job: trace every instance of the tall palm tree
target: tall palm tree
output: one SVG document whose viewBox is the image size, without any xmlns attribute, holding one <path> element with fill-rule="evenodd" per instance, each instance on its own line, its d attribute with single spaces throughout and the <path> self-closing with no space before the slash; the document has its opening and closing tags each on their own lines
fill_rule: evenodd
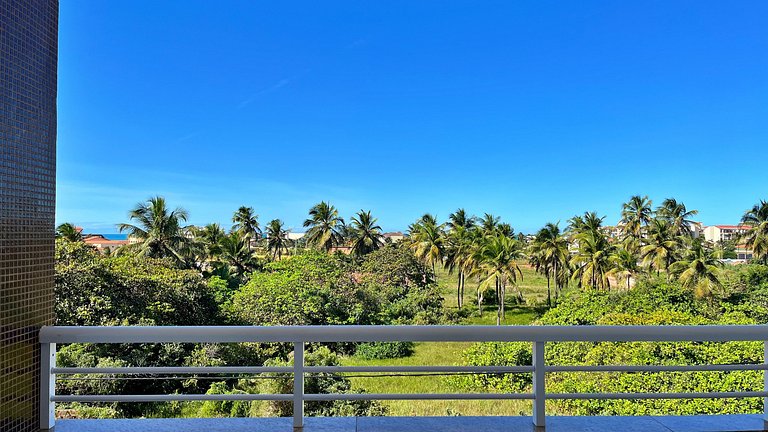
<svg viewBox="0 0 768 432">
<path fill-rule="evenodd" d="M 714 288 L 722 286 L 719 278 L 720 268 L 723 264 L 716 256 L 713 250 L 707 248 L 700 239 L 691 239 L 685 254 L 681 260 L 674 263 L 670 266 L 670 272 L 676 276 L 684 287 L 692 289 L 697 297 L 710 297 Z"/>
<path fill-rule="evenodd" d="M 352 252 L 357 256 L 361 256 L 378 249 L 383 245 L 382 228 L 376 223 L 377 219 L 371 216 L 371 212 L 360 210 L 356 215 L 352 217 L 351 222 Z"/>
<path fill-rule="evenodd" d="M 477 217 L 473 215 L 469 216 L 463 208 L 459 208 L 454 212 L 449 215 L 447 226 L 448 226 L 449 230 L 454 230 L 460 227 L 466 229 L 472 229 L 477 223 Z"/>
<path fill-rule="evenodd" d="M 56 229 L 56 237 L 65 239 L 73 242 L 82 241 L 83 237 L 81 231 L 77 229 L 75 225 L 71 223 L 61 223 Z"/>
<path fill-rule="evenodd" d="M 261 237 L 262 233 L 258 220 L 258 216 L 252 207 L 241 206 L 233 215 L 232 220 L 233 223 L 232 230 L 240 232 L 241 234 L 249 239 L 249 248 L 252 241 L 256 241 Z"/>
<path fill-rule="evenodd" d="M 434 274 L 437 263 L 442 263 L 445 253 L 444 233 L 442 224 L 438 224 L 436 218 L 430 214 L 425 214 L 416 222 L 409 227 L 409 246 L 419 260 L 431 267 Z"/>
<path fill-rule="evenodd" d="M 343 218 L 339 217 L 337 209 L 328 203 L 322 201 L 311 208 L 309 212 L 309 218 L 304 221 L 303 226 L 309 228 L 306 234 L 308 245 L 326 252 L 330 251 L 334 247 L 342 245 L 344 241 L 343 233 L 345 224 Z"/>
<path fill-rule="evenodd" d="M 530 246 L 531 253 L 529 255 L 532 264 L 537 271 L 544 273 L 547 279 L 547 304 L 551 307 L 551 279 L 555 280 L 555 292 L 557 297 L 561 287 L 560 282 L 562 278 L 558 276 L 566 269 L 569 256 L 567 241 L 561 234 L 558 224 L 548 223 L 543 228 L 539 230 Z"/>
<path fill-rule="evenodd" d="M 653 216 L 652 207 L 652 201 L 646 196 L 635 195 L 631 197 L 629 201 L 623 204 L 622 209 L 620 224 L 622 231 L 623 239 L 625 246 L 630 252 L 634 252 L 638 251 L 642 244 L 642 240 L 645 233 L 645 228 L 650 222 Z"/>
<path fill-rule="evenodd" d="M 671 223 L 663 219 L 653 219 L 648 230 L 648 237 L 646 240 L 646 245 L 641 248 L 641 255 L 643 262 L 651 271 L 655 269 L 658 275 L 661 270 L 668 271 L 671 264 L 676 260 L 680 244 L 680 237 L 675 235 L 674 229 Z"/>
<path fill-rule="evenodd" d="M 482 230 L 485 235 L 490 235 L 496 232 L 500 222 L 500 217 L 487 213 L 486 212 L 479 222 Z"/>
<path fill-rule="evenodd" d="M 668 198 L 663 201 L 661 206 L 657 208 L 656 213 L 659 218 L 667 220 L 672 224 L 673 230 L 676 235 L 691 236 L 693 232 L 691 228 L 694 223 L 694 221 L 690 218 L 698 214 L 698 210 L 688 210 L 682 202 L 679 202 L 673 198 Z"/>
<path fill-rule="evenodd" d="M 466 271 L 472 251 L 475 238 L 472 233 L 477 230 L 474 228 L 467 228 L 466 226 L 458 224 L 452 225 L 448 224 L 451 228 L 446 235 L 445 260 L 445 267 L 450 274 L 457 273 L 457 305 L 460 309 L 463 305 L 465 281 Z"/>
<path fill-rule="evenodd" d="M 595 289 L 610 289 L 610 283 L 608 276 L 611 266 L 611 259 L 614 249 L 604 232 L 599 229 L 588 229 L 582 231 L 576 235 L 578 246 L 577 251 L 572 260 L 576 266 L 576 271 L 573 276 L 578 281 L 581 286 L 589 286 Z"/>
<path fill-rule="evenodd" d="M 140 242 L 129 246 L 144 255 L 156 258 L 172 258 L 181 263 L 185 262 L 183 252 L 189 241 L 182 223 L 187 221 L 188 215 L 187 211 L 182 208 L 177 208 L 172 211 L 168 210 L 165 199 L 157 195 L 142 203 L 138 203 L 129 213 L 130 220 L 135 224 L 123 223 L 117 225 L 120 232 L 127 232 L 130 237 Z"/>
<path fill-rule="evenodd" d="M 483 245 L 477 250 L 479 266 L 477 270 L 482 276 L 481 288 L 486 289 L 493 283 L 498 300 L 497 317 L 497 326 L 505 316 L 505 298 L 508 284 L 516 285 L 519 276 L 522 280 L 522 273 L 517 261 L 523 257 L 522 245 L 517 240 L 497 233 L 497 234 L 485 237 Z M 518 287 L 516 293 L 518 301 L 523 301 L 521 292 Z"/>
<path fill-rule="evenodd" d="M 743 215 L 741 220 L 742 224 L 746 225 L 750 227 L 743 237 L 743 241 L 745 241 L 746 246 L 752 250 L 754 258 L 760 260 L 766 265 L 768 265 L 768 201 L 761 200 L 760 203 L 754 206 Z"/>
<path fill-rule="evenodd" d="M 288 238 L 288 234 L 284 227 L 283 222 L 279 219 L 273 219 L 266 225 L 267 247 L 268 252 L 272 254 L 272 260 L 278 260 L 281 258 L 283 253 L 287 251 L 290 245 L 290 241 Z"/>
</svg>

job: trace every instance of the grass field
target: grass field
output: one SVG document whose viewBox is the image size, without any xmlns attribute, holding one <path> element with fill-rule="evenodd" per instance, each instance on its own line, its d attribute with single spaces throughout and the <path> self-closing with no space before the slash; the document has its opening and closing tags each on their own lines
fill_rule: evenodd
<svg viewBox="0 0 768 432">
<path fill-rule="evenodd" d="M 381 401 L 388 409 L 388 415 L 399 416 L 485 415 L 512 415 L 529 414 L 531 410 L 531 403 L 526 401 L 464 400 L 462 401 Z M 440 365 L 458 365 L 461 361 L 461 353 L 472 343 L 452 342 L 444 343 L 416 343 L 414 354 L 405 358 L 381 360 L 363 360 L 353 357 L 344 358 L 344 365 L 377 366 Z M 353 385 L 370 393 L 448 393 L 457 392 L 444 377 L 435 376 L 427 377 L 352 377 Z M 508 308 L 503 325 L 527 325 L 536 318 L 538 314 L 535 306 L 529 306 L 533 303 L 543 304 L 546 300 L 546 279 L 528 267 L 520 265 L 524 278 L 518 282 L 525 298 L 536 300 L 525 305 L 514 306 L 512 296 L 508 296 Z M 496 321 L 496 309 L 494 305 L 485 305 L 482 317 L 478 316 L 475 302 L 476 282 L 467 280 L 466 285 L 465 307 L 471 310 L 472 314 L 460 324 L 469 325 L 494 325 Z M 444 298 L 446 308 L 457 309 L 456 277 L 439 268 L 436 276 Z"/>
</svg>

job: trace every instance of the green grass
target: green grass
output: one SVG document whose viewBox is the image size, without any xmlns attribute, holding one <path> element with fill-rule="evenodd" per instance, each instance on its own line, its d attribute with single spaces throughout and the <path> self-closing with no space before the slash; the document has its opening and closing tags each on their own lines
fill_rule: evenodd
<svg viewBox="0 0 768 432">
<path fill-rule="evenodd" d="M 487 415 L 511 415 L 530 414 L 532 403 L 525 401 L 462 400 L 458 401 L 381 401 L 388 409 L 388 415 L 399 416 Z M 364 360 L 349 356 L 343 360 L 344 365 L 373 366 L 442 365 L 456 365 L 462 362 L 462 351 L 469 347 L 472 343 L 454 342 L 442 343 L 418 343 L 415 347 L 414 354 L 406 358 L 379 360 Z M 435 376 L 425 377 L 381 377 L 371 378 L 355 377 L 351 378 L 354 386 L 370 393 L 448 393 L 457 392 L 444 377 Z M 524 305 L 515 305 L 512 294 L 507 297 L 507 311 L 503 325 L 527 325 L 539 315 L 531 303 L 542 304 L 546 302 L 546 279 L 521 263 L 523 277 L 519 284 L 525 298 L 533 300 Z M 496 305 L 483 305 L 483 315 L 478 317 L 475 295 L 477 282 L 467 280 L 466 284 L 465 307 L 472 314 L 460 323 L 466 325 L 496 325 Z M 456 275 L 451 275 L 443 269 L 438 269 L 436 276 L 446 308 L 457 310 Z"/>
</svg>

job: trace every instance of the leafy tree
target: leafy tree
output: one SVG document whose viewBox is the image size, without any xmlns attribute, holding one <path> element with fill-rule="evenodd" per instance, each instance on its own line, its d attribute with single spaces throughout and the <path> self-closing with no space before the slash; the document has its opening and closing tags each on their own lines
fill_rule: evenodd
<svg viewBox="0 0 768 432">
<path fill-rule="evenodd" d="M 188 213 L 182 207 L 169 211 L 164 197 L 156 196 L 143 203 L 139 203 L 129 213 L 129 217 L 135 224 L 122 223 L 117 225 L 120 232 L 127 232 L 130 238 L 137 239 L 138 243 L 127 245 L 126 247 L 148 257 L 155 258 L 171 258 L 181 264 L 185 263 L 184 252 L 190 242 L 181 223 L 187 221 Z"/>
<path fill-rule="evenodd" d="M 273 260 L 280 259 L 283 253 L 287 251 L 291 241 L 287 238 L 288 233 L 284 228 L 283 222 L 279 219 L 272 219 L 266 227 L 267 243 L 267 249 L 271 254 Z"/>
<path fill-rule="evenodd" d="M 473 215 L 469 216 L 463 208 L 459 208 L 454 212 L 449 215 L 448 226 L 449 230 L 455 230 L 459 228 L 463 228 L 467 230 L 474 228 L 477 224 L 477 218 Z"/>
<path fill-rule="evenodd" d="M 576 216 L 570 220 L 569 230 L 573 241 L 578 248 L 571 260 L 574 266 L 574 271 L 572 278 L 577 281 L 581 287 L 587 286 L 597 289 L 610 289 L 610 282 L 608 278 L 608 274 L 611 268 L 611 257 L 615 249 L 602 229 L 602 223 L 605 217 L 598 217 L 596 213 L 590 212 L 580 216 Z"/>
<path fill-rule="evenodd" d="M 743 215 L 741 220 L 742 224 L 749 226 L 749 229 L 743 238 L 747 247 L 751 249 L 755 258 L 762 261 L 763 265 L 768 265 L 768 201 L 761 201 Z"/>
<path fill-rule="evenodd" d="M 306 234 L 308 244 L 313 247 L 326 252 L 330 251 L 334 247 L 342 245 L 344 240 L 343 232 L 345 224 L 343 218 L 339 217 L 337 209 L 333 206 L 323 201 L 312 207 L 309 212 L 309 218 L 304 221 L 303 226 L 309 228 Z"/>
<path fill-rule="evenodd" d="M 81 241 L 83 239 L 81 231 L 77 229 L 75 225 L 71 223 L 61 223 L 56 229 L 56 237 L 65 239 L 72 242 Z"/>
<path fill-rule="evenodd" d="M 377 219 L 372 217 L 370 211 L 365 211 L 361 210 L 351 219 L 351 229 L 352 253 L 357 256 L 362 256 L 380 248 L 384 244 L 382 240 L 381 227 L 376 224 Z"/>
</svg>

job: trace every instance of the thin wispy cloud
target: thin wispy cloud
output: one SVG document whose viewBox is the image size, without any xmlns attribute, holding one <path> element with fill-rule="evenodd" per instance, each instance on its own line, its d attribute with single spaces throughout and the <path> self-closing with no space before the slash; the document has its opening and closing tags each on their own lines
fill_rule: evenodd
<svg viewBox="0 0 768 432">
<path fill-rule="evenodd" d="M 241 102 L 238 106 L 238 108 L 243 108 L 251 103 L 260 96 L 276 91 L 287 85 L 291 82 L 291 78 L 285 78 L 272 85 L 268 87 L 258 91 L 245 100 Z"/>
</svg>

